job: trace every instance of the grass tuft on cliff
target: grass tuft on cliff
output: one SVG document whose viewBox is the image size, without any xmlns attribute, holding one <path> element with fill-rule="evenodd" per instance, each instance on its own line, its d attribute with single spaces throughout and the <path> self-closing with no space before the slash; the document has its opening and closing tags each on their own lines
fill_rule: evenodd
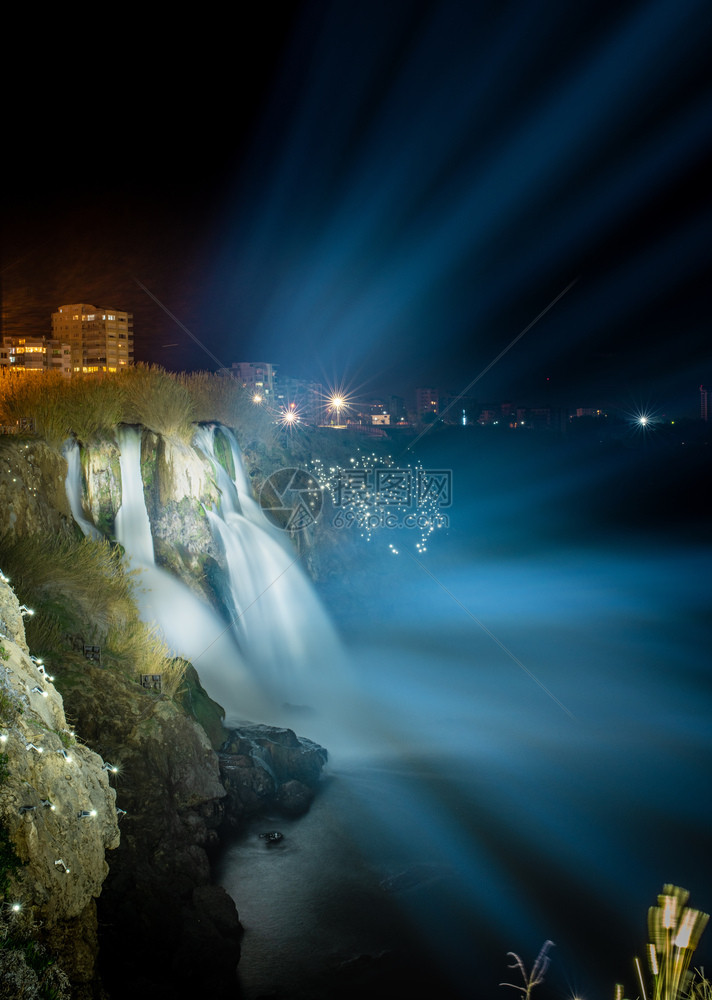
<svg viewBox="0 0 712 1000">
<path fill-rule="evenodd" d="M 28 644 L 32 650 L 59 665 L 62 654 L 85 642 L 98 645 L 102 648 L 102 665 L 137 679 L 139 674 L 163 674 L 162 690 L 169 698 L 176 698 L 182 687 L 185 663 L 174 659 L 155 629 L 140 620 L 134 597 L 137 576 L 123 565 L 121 550 L 104 541 L 61 539 L 28 535 L 19 542 L 9 543 L 0 539 L 0 560 L 5 570 L 10 572 L 17 597 L 36 612 L 25 623 Z"/>
<path fill-rule="evenodd" d="M 126 423 L 139 424 L 171 440 L 187 443 L 191 440 L 195 408 L 193 397 L 178 376 L 166 371 L 159 366 L 139 364 L 131 367 L 119 377 L 124 399 L 122 421 Z"/>
<path fill-rule="evenodd" d="M 36 434 L 55 447 L 59 447 L 72 432 L 83 443 L 109 433 L 121 419 L 124 405 L 121 383 L 115 376 L 100 377 L 79 375 L 69 380 L 56 371 L 27 374 L 14 373 L 0 376 L 0 423 L 8 425 L 27 423 L 33 424 Z"/>
<path fill-rule="evenodd" d="M 241 447 L 263 478 L 279 466 L 307 461 L 312 451 L 310 432 L 303 428 L 293 434 L 287 434 L 277 422 L 275 412 L 253 402 L 251 393 L 229 374 L 197 373 L 171 373 L 156 365 L 137 364 L 120 373 L 97 376 L 76 375 L 69 379 L 54 371 L 20 374 L 0 368 L 0 423 L 40 437 L 57 450 L 72 433 L 84 445 L 98 439 L 113 438 L 116 426 L 121 423 L 139 424 L 171 440 L 186 443 L 191 441 L 194 423 L 221 423 L 235 430 Z"/>
</svg>

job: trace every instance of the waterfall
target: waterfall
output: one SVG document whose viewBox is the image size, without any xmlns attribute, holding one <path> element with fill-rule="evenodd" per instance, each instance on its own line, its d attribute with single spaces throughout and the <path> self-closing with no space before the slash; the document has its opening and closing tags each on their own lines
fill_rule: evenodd
<svg viewBox="0 0 712 1000">
<path fill-rule="evenodd" d="M 80 450 L 76 440 L 70 438 L 65 443 L 62 449 L 62 453 L 67 463 L 67 474 L 65 480 L 65 490 L 74 520 L 78 524 L 85 536 L 98 540 L 103 537 L 93 523 L 86 517 L 82 502 L 82 479 Z"/>
<path fill-rule="evenodd" d="M 133 566 L 154 566 L 154 551 L 150 523 L 145 503 L 140 463 L 141 443 L 140 431 L 133 427 L 123 425 L 118 428 L 117 436 L 120 453 L 120 461 L 122 496 L 122 503 L 115 520 L 115 530 L 116 538 L 124 548 Z"/>
<path fill-rule="evenodd" d="M 290 722 L 282 713 L 283 705 L 317 706 L 328 713 L 332 701 L 344 693 L 334 682 L 343 670 L 343 655 L 334 630 L 284 534 L 268 522 L 252 494 L 237 442 L 227 429 L 220 428 L 230 445 L 236 474 L 233 480 L 217 460 L 214 448 L 215 426 L 197 428 L 195 443 L 213 465 L 221 494 L 221 511 L 207 512 L 211 530 L 226 559 L 227 587 L 233 607 L 230 623 L 174 576 L 155 565 L 154 549 L 141 476 L 139 427 L 121 426 L 116 434 L 121 455 L 122 503 L 115 520 L 115 536 L 124 548 L 129 565 L 139 572 L 136 595 L 142 620 L 157 625 L 172 652 L 193 662 L 208 693 L 225 708 L 228 721 Z M 76 444 L 67 451 L 68 470 L 66 488 L 74 516 L 86 534 L 101 538 L 96 528 L 82 517 L 79 454 Z"/>
<path fill-rule="evenodd" d="M 342 666 L 343 656 L 336 634 L 309 580 L 299 565 L 296 554 L 289 548 L 285 534 L 270 524 L 254 498 L 239 448 L 232 432 L 225 428 L 219 428 L 230 445 L 235 471 L 232 481 L 217 459 L 214 446 L 216 427 L 201 427 L 196 436 L 196 444 L 214 464 L 221 493 L 222 512 L 208 512 L 212 534 L 225 553 L 230 591 L 234 610 L 233 627 L 236 639 L 247 660 L 256 670 L 261 682 L 274 698 L 296 703 L 313 702 L 326 694 L 326 686 Z"/>
<path fill-rule="evenodd" d="M 122 504 L 116 518 L 116 536 L 123 546 L 130 566 L 139 571 L 135 594 L 142 620 L 158 627 L 172 655 L 178 655 L 194 663 L 206 690 L 226 711 L 234 722 L 245 720 L 270 721 L 271 706 L 247 669 L 229 628 L 213 608 L 199 598 L 181 581 L 156 565 L 140 470 L 140 429 L 133 427 L 120 427 L 117 437 L 121 452 Z M 76 517 L 81 511 L 81 473 L 78 448 L 76 444 L 67 448 L 68 471 L 66 481 L 66 489 L 73 515 L 86 534 L 101 538 L 96 528 L 84 519 L 84 524 Z"/>
</svg>

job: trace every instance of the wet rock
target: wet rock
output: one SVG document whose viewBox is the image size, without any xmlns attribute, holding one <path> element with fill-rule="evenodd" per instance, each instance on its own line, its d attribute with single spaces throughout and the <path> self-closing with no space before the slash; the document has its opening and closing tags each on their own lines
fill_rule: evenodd
<svg viewBox="0 0 712 1000">
<path fill-rule="evenodd" d="M 329 755 L 325 749 L 312 741 L 296 735 L 291 729 L 256 724 L 243 726 L 231 730 L 219 753 L 221 775 L 227 792 L 225 807 L 227 827 L 241 829 L 248 818 L 276 809 L 291 817 L 301 815 L 307 812 Z"/>
</svg>

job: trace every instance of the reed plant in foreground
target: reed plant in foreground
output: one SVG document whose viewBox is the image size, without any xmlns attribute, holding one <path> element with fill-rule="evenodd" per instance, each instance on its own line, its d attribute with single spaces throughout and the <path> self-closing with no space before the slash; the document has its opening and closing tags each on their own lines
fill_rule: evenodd
<svg viewBox="0 0 712 1000">
<path fill-rule="evenodd" d="M 534 988 L 542 983 L 550 963 L 549 949 L 555 945 L 551 940 L 547 940 L 543 945 L 529 973 L 528 974 L 522 960 L 515 952 L 508 952 L 507 956 L 512 958 L 509 968 L 518 969 L 523 981 L 523 985 L 507 983 L 500 983 L 501 986 L 508 986 L 522 993 L 524 1000 L 530 1000 L 531 994 Z"/>
<path fill-rule="evenodd" d="M 636 956 L 635 963 L 642 1000 L 677 1000 L 684 997 L 709 995 L 709 986 L 704 979 L 700 982 L 689 970 L 691 959 L 709 919 L 709 914 L 687 907 L 689 891 L 671 884 L 664 884 L 662 893 L 658 897 L 658 905 L 649 909 L 648 918 L 649 942 L 647 946 L 647 956 L 651 985 L 647 991 L 640 960 Z M 615 992 L 615 1000 L 623 1000 L 624 994 L 623 985 L 617 984 Z"/>
<path fill-rule="evenodd" d="M 690 896 L 689 892 L 679 886 L 666 884 L 658 898 L 658 905 L 648 909 L 648 934 L 647 959 L 651 980 L 650 987 L 646 989 L 641 960 L 636 957 L 635 967 L 639 985 L 641 1000 L 679 1000 L 693 997 L 697 1000 L 709 1000 L 712 993 L 709 982 L 704 978 L 704 973 L 698 974 L 689 972 L 691 959 L 709 919 L 709 914 L 694 910 L 685 905 Z M 618 982 L 615 991 L 615 1000 L 623 1000 L 624 994 L 623 986 Z"/>
</svg>

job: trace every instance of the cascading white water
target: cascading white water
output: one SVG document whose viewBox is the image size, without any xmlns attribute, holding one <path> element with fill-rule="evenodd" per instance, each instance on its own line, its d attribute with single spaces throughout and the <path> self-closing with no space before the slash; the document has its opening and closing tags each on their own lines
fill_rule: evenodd
<svg viewBox="0 0 712 1000">
<path fill-rule="evenodd" d="M 178 579 L 155 565 L 154 553 L 140 470 L 140 431 L 133 427 L 120 427 L 117 440 L 121 450 L 122 504 L 115 521 L 116 538 L 124 548 L 129 565 L 139 572 L 136 597 L 142 619 L 158 627 L 173 655 L 179 655 L 196 664 L 203 684 L 212 697 L 229 711 L 232 722 L 246 719 L 270 721 L 271 706 L 248 671 L 229 629 L 214 609 L 200 599 Z M 95 538 L 103 537 L 84 516 L 81 501 L 81 470 L 77 442 L 68 442 L 65 447 L 68 469 L 65 485 L 73 515 L 86 535 Z"/>
<path fill-rule="evenodd" d="M 81 472 L 81 459 L 79 446 L 74 439 L 68 439 L 62 449 L 62 453 L 67 463 L 67 474 L 65 480 L 65 490 L 74 520 L 78 524 L 85 536 L 98 540 L 103 537 L 93 523 L 86 517 L 82 503 Z"/>
<path fill-rule="evenodd" d="M 193 662 L 208 693 L 225 708 L 228 722 L 249 719 L 274 723 L 290 720 L 282 714 L 285 705 L 308 705 L 328 711 L 330 703 L 344 692 L 335 688 L 334 679 L 343 670 L 343 655 L 334 629 L 282 533 L 268 522 L 252 495 L 240 452 L 232 433 L 222 428 L 232 451 L 236 479 L 232 480 L 214 454 L 215 426 L 199 428 L 194 441 L 214 466 L 221 495 L 222 515 L 216 511 L 207 513 L 214 537 L 225 553 L 229 590 L 235 610 L 229 624 L 179 580 L 155 564 L 153 543 L 141 477 L 139 428 L 123 426 L 118 429 L 123 500 L 115 521 L 115 533 L 132 568 L 141 572 L 136 595 L 143 620 L 157 624 L 172 652 Z M 101 538 L 95 527 L 82 516 L 79 453 L 76 444 L 67 446 L 68 471 L 66 487 L 74 515 L 85 534 Z"/>
<path fill-rule="evenodd" d="M 134 566 L 153 566 L 155 561 L 153 542 L 150 523 L 145 503 L 140 467 L 141 440 L 136 428 L 125 425 L 118 427 L 117 435 L 120 457 L 122 496 L 122 503 L 115 520 L 115 532 L 117 539 L 122 545 Z"/>
<path fill-rule="evenodd" d="M 219 429 L 230 444 L 236 477 L 232 481 L 216 458 L 214 446 L 216 427 L 202 427 L 196 436 L 196 443 L 215 466 L 222 495 L 222 515 L 212 511 L 208 514 L 211 531 L 225 552 L 234 614 L 233 626 L 238 643 L 246 658 L 256 669 L 261 682 L 276 701 L 312 704 L 327 694 L 331 681 L 342 665 L 343 654 L 335 632 L 310 582 L 299 566 L 295 553 L 286 546 L 284 534 L 269 523 L 253 497 L 239 448 L 233 434 L 225 428 Z"/>
</svg>

